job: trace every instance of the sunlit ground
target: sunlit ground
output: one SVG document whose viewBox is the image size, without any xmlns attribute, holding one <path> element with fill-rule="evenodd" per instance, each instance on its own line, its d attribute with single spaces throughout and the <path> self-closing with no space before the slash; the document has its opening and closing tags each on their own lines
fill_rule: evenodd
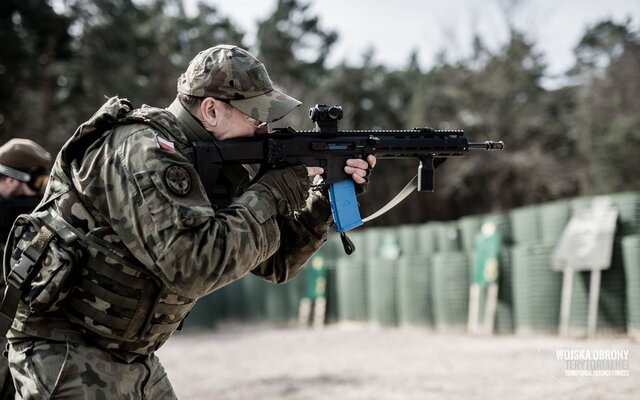
<svg viewBox="0 0 640 400">
<path fill-rule="evenodd" d="M 593 340 L 563 339 L 553 336 L 516 336 L 476 337 L 463 334 L 438 334 L 424 330 L 376 329 L 366 326 L 332 326 L 321 331 L 270 328 L 262 326 L 227 326 L 214 331 L 176 334 L 158 353 L 180 399 L 303 399 L 307 400 L 324 399 L 544 399 L 634 399 L 640 397 L 640 344 L 622 336 L 601 337 Z M 582 350 L 567 355 L 576 356 L 587 350 L 595 357 L 607 350 L 619 350 L 616 354 L 628 354 L 627 363 L 601 364 L 610 371 L 603 374 L 628 376 L 566 376 L 571 373 L 584 375 L 590 373 L 589 365 L 560 360 L 558 352 L 564 350 Z"/>
</svg>

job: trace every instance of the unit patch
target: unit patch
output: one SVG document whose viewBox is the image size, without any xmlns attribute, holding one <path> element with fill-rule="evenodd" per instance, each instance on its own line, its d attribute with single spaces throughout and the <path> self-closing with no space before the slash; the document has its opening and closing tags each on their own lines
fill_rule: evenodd
<svg viewBox="0 0 640 400">
<path fill-rule="evenodd" d="M 191 188 L 191 178 L 188 172 L 184 167 L 176 165 L 172 165 L 166 169 L 164 176 L 165 181 L 167 186 L 170 191 L 176 195 L 181 196 L 185 196 L 190 192 Z"/>
</svg>

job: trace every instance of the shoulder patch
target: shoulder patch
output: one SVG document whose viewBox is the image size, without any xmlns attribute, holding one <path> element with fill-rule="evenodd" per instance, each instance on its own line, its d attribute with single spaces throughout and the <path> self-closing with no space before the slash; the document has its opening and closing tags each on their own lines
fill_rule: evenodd
<svg viewBox="0 0 640 400">
<path fill-rule="evenodd" d="M 177 165 L 172 165 L 165 170 L 164 177 L 165 182 L 169 190 L 176 195 L 181 196 L 185 196 L 190 192 L 192 184 L 191 177 L 189 173 L 184 167 Z"/>
</svg>

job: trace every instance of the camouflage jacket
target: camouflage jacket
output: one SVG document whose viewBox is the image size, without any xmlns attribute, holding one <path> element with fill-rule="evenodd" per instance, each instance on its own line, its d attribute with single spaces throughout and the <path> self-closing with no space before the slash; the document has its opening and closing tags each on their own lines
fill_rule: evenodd
<svg viewBox="0 0 640 400">
<path fill-rule="evenodd" d="M 112 113 L 120 100 L 113 97 L 86 123 L 81 126 L 57 156 L 45 197 L 38 212 L 50 207 L 76 229 L 88 232 L 115 251 L 114 256 L 87 245 L 86 256 L 78 258 L 72 286 L 64 289 L 65 299 L 40 310 L 21 302 L 8 338 L 15 340 L 28 336 L 69 341 L 89 341 L 129 358 L 150 353 L 162 345 L 186 315 L 196 299 L 240 278 L 250 272 L 275 283 L 285 282 L 299 272 L 306 261 L 325 241 L 332 220 L 329 204 L 312 192 L 305 207 L 290 218 L 277 217 L 274 201 L 270 194 L 250 186 L 239 192 L 236 182 L 248 182 L 248 172 L 230 168 L 223 170 L 220 195 L 211 203 L 188 156 L 191 141 L 213 140 L 200 124 L 176 101 L 166 110 L 145 107 L 129 111 L 111 125 L 95 119 L 106 110 Z M 115 318 L 128 322 L 119 329 L 121 321 L 109 322 Z"/>
</svg>

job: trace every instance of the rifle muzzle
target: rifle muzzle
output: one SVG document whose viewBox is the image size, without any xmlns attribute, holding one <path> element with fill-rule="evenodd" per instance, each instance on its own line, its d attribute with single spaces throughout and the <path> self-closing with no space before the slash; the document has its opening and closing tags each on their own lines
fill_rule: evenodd
<svg viewBox="0 0 640 400">
<path fill-rule="evenodd" d="M 501 141 L 486 141 L 482 142 L 474 143 L 469 143 L 468 146 L 469 150 L 484 150 L 488 151 L 497 150 L 503 150 L 504 148 L 504 143 Z"/>
</svg>

